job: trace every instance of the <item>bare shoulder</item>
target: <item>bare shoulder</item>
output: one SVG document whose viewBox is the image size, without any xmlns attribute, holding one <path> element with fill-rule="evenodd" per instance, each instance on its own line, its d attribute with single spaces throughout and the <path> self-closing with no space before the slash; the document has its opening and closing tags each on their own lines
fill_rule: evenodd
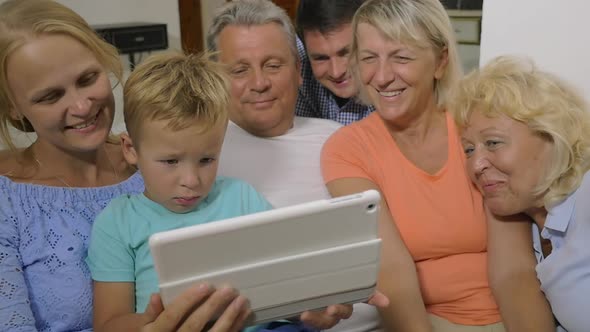
<svg viewBox="0 0 590 332">
<path fill-rule="evenodd" d="M 22 155 L 22 150 L 10 151 L 12 150 L 0 150 L 0 175 L 5 176 L 12 177 L 20 175 L 20 170 L 22 169 L 22 165 L 19 161 Z"/>
</svg>

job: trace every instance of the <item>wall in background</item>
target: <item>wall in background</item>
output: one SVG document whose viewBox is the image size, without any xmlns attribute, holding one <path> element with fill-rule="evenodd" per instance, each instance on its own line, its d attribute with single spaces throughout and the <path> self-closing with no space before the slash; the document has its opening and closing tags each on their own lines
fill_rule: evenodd
<svg viewBox="0 0 590 332">
<path fill-rule="evenodd" d="M 480 51 L 479 40 L 481 29 L 481 10 L 472 9 L 466 10 L 462 9 L 460 10 L 448 8 L 448 13 L 455 32 L 456 37 L 458 44 L 458 51 L 461 59 L 463 70 L 466 73 L 478 67 L 479 63 L 479 53 Z M 475 6 L 475 1 L 469 0 L 469 2 L 461 1 L 456 1 L 442 0 L 443 4 L 447 4 L 448 6 L 465 5 L 470 4 Z"/>
<path fill-rule="evenodd" d="M 479 63 L 480 49 L 480 45 L 469 45 L 459 44 L 458 49 L 459 55 L 461 60 L 464 73 L 467 73 L 474 69 L 478 67 Z"/>
<path fill-rule="evenodd" d="M 128 22 L 143 22 L 166 23 L 167 25 L 170 49 L 181 49 L 180 36 L 180 30 L 178 10 L 178 3 L 174 0 L 126 0 L 122 1 L 118 0 L 103 0 L 99 1 L 89 0 L 59 0 L 57 1 L 69 7 L 75 11 L 88 21 L 91 25 L 96 24 L 121 23 Z"/>
<path fill-rule="evenodd" d="M 206 36 L 213 17 L 216 9 L 226 2 L 225 0 L 201 0 L 202 23 L 203 29 L 203 40 L 206 44 Z M 207 45 L 204 45 L 205 50 Z"/>
<path fill-rule="evenodd" d="M 590 96 L 590 91 L 590 45 L 588 41 L 588 34 L 590 23 L 587 18 L 590 8 L 590 2 L 583 0 L 572 0 L 559 2 L 551 0 L 484 0 L 483 10 L 481 57 L 480 63 L 484 64 L 493 57 L 504 54 L 517 54 L 531 56 L 538 65 L 562 77 L 578 87 L 584 96 Z M 505 14 L 510 11 L 510 15 Z"/>
</svg>

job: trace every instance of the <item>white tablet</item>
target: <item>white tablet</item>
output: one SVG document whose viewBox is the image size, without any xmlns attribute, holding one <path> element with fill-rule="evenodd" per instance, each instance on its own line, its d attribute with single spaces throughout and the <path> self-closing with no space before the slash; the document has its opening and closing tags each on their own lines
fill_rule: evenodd
<svg viewBox="0 0 590 332">
<path fill-rule="evenodd" d="M 254 324 L 295 316 L 304 311 L 318 309 L 332 304 L 362 302 L 373 293 L 377 279 L 381 241 L 378 237 L 377 226 L 380 195 L 374 189 L 362 193 L 326 200 L 322 200 L 229 219 L 153 234 L 149 241 L 164 305 L 169 303 L 190 286 L 205 281 L 215 286 L 231 285 L 249 299 L 253 315 L 249 323 Z"/>
</svg>

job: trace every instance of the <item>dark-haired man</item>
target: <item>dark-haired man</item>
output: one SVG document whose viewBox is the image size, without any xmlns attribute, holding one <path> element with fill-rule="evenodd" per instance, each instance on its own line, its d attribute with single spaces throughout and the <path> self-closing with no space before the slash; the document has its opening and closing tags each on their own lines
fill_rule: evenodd
<svg viewBox="0 0 590 332">
<path fill-rule="evenodd" d="M 330 119 L 341 123 L 345 125 L 363 118 L 373 111 L 372 107 L 360 104 L 355 98 L 358 92 L 357 87 L 349 69 L 349 58 L 353 36 L 351 25 L 354 14 L 365 0 L 301 0 L 299 4 L 296 23 L 299 36 L 303 43 L 298 43 L 298 49 L 302 64 L 303 83 L 300 90 L 300 94 L 297 104 L 296 115 L 303 116 Z"/>
</svg>

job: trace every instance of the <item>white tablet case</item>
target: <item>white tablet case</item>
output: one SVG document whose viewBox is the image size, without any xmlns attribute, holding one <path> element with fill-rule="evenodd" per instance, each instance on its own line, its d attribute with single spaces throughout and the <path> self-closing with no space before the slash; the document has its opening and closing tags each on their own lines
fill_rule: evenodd
<svg viewBox="0 0 590 332">
<path fill-rule="evenodd" d="M 205 281 L 215 286 L 231 285 L 249 299 L 253 315 L 251 325 L 288 317 L 293 317 L 306 310 L 319 309 L 331 304 L 360 302 L 366 300 L 374 291 L 379 266 L 380 240 L 377 233 L 377 225 L 380 196 L 374 189 L 362 193 L 326 200 L 317 201 L 155 234 L 151 236 L 149 242 L 159 280 L 161 295 L 165 306 L 193 284 Z"/>
</svg>

